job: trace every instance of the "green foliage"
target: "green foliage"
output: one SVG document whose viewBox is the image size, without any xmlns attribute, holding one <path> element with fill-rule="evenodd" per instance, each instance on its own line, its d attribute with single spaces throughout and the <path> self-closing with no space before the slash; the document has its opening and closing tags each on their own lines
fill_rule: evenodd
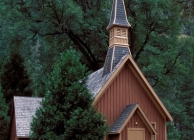
<svg viewBox="0 0 194 140">
<path fill-rule="evenodd" d="M 106 32 L 105 34 L 106 27 L 108 23 L 109 16 L 104 16 L 110 8 L 110 2 L 102 0 L 91 0 L 87 1 L 79 0 L 63 0 L 55 1 L 45 0 L 23 1 L 18 1 L 6 0 L 2 2 L 3 12 L 8 12 L 8 15 L 6 19 L 7 23 L 6 27 L 10 33 L 8 32 L 4 38 L 10 41 L 6 42 L 11 46 L 17 45 L 21 47 L 25 52 L 29 53 L 25 46 L 33 46 L 36 41 L 37 35 L 43 41 L 47 49 L 46 53 L 51 55 L 50 56 L 49 60 L 52 60 L 58 53 L 68 49 L 71 46 L 83 54 L 82 57 L 82 61 L 87 64 L 89 69 L 96 70 L 100 68 L 103 64 L 105 57 L 108 44 L 107 43 L 108 37 Z M 7 38 L 11 36 L 11 40 Z M 10 30 L 11 27 L 14 30 Z"/>
<path fill-rule="evenodd" d="M 57 140 L 76 140 L 74 139 L 83 140 L 98 140 L 103 138 L 107 130 L 107 126 L 103 120 L 103 116 L 99 113 L 97 111 L 92 105 L 93 100 L 92 96 L 88 91 L 84 83 L 86 74 L 84 74 L 86 70 L 84 66 L 79 62 L 80 56 L 74 51 L 70 50 L 65 53 L 62 53 L 60 58 L 57 63 L 54 67 L 53 72 L 49 75 L 49 80 L 45 88 L 46 94 L 41 104 L 41 108 L 38 109 L 31 125 L 32 132 L 30 136 L 32 140 L 40 139 Z"/>
<path fill-rule="evenodd" d="M 23 63 L 24 63 L 23 59 L 20 55 L 19 53 L 12 53 L 10 57 L 10 61 L 5 64 L 3 71 L 1 75 L 1 79 L 2 91 L 7 103 L 8 103 L 10 107 L 13 99 L 13 96 L 30 96 L 32 95 L 32 91 L 29 88 L 30 80 L 28 76 L 27 71 L 26 71 Z"/>
<path fill-rule="evenodd" d="M 25 65 L 29 74 L 31 81 L 31 83 L 30 88 L 33 89 L 33 96 L 43 97 L 45 92 L 42 87 L 46 85 L 45 84 L 47 80 L 46 75 L 51 71 L 53 63 L 54 63 L 52 59 L 50 58 L 53 56 L 49 55 L 53 52 L 47 53 L 46 52 L 46 48 L 43 43 L 38 37 L 37 40 L 36 44 L 30 47 L 29 51 L 30 55 L 28 57 L 24 57 L 28 60 L 25 63 Z M 47 58 L 49 59 L 44 59 Z M 49 64 L 48 62 L 49 60 Z"/>
<path fill-rule="evenodd" d="M 3 94 L 1 90 L 1 86 L 0 88 L 0 102 L 1 100 L 0 107 L 0 139 L 3 140 L 7 140 L 8 136 L 9 124 L 10 119 L 8 115 L 8 107 L 6 103 L 4 97 L 3 99 Z"/>
<path fill-rule="evenodd" d="M 194 22 L 193 18 L 194 16 L 194 0 L 186 0 L 188 1 L 182 0 L 176 0 L 176 2 L 179 6 L 180 4 L 181 10 L 182 8 L 181 15 L 182 19 L 183 33 L 187 35 L 193 36 L 194 34 L 194 26 L 193 28 Z"/>
<path fill-rule="evenodd" d="M 141 54 L 150 46 L 156 50 L 165 52 L 174 41 L 173 39 L 176 39 L 176 36 L 180 33 L 181 29 L 180 18 L 179 11 L 180 13 L 180 8 L 174 5 L 173 1 L 166 2 L 166 0 L 141 0 L 143 1 L 136 0 L 126 1 L 128 0 L 125 1 L 126 5 L 127 14 L 129 18 L 129 22 L 130 22 L 132 26 L 130 30 L 130 46 L 133 56 L 136 61 L 139 61 L 139 58 L 141 58 Z M 157 52 L 158 55 L 161 52 Z"/>
<path fill-rule="evenodd" d="M 45 75 L 51 72 L 53 65 L 58 54 L 68 49 L 72 46 L 77 52 L 81 53 L 81 62 L 85 64 L 89 70 L 97 70 L 102 66 L 105 59 L 108 42 L 108 38 L 106 30 L 106 27 L 108 23 L 110 11 L 110 2 L 106 0 L 91 0 L 87 1 L 79 0 L 64 0 L 54 1 L 46 0 L 24 1 L 5 0 L 0 2 L 0 21 L 0 27 L 4 27 L 0 31 L 0 49 L 4 50 L 8 49 L 18 48 L 23 52 L 22 55 L 25 59 L 25 64 L 32 80 L 31 88 L 36 89 L 35 94 L 37 96 L 45 82 Z M 36 54 L 37 42 L 40 44 L 38 55 Z M 5 56 L 4 51 L 1 56 Z M 39 60 L 38 65 L 36 60 Z"/>
<path fill-rule="evenodd" d="M 168 127 L 167 133 L 168 131 L 168 135 L 167 139 L 172 140 L 181 140 L 180 132 L 178 131 L 173 122 L 171 122 L 167 124 L 167 129 Z"/>
<path fill-rule="evenodd" d="M 25 59 L 25 65 L 29 73 L 32 80 L 31 87 L 36 90 L 34 92 L 36 96 L 43 96 L 48 89 L 41 87 L 48 86 L 46 75 L 50 73 L 57 58 L 59 53 L 63 52 L 72 46 L 78 53 L 81 53 L 81 62 L 85 64 L 89 70 L 97 70 L 103 65 L 108 47 L 108 36 L 105 30 L 109 20 L 111 5 L 109 0 L 45 0 L 23 1 L 4 0 L 0 2 L 0 62 L 3 63 L 9 59 L 8 52 L 16 48 L 22 52 L 22 55 Z M 173 139 L 175 133 L 178 139 L 189 139 L 193 137 L 193 126 L 192 122 L 194 117 L 192 112 L 193 108 L 193 99 L 192 95 L 193 91 L 193 56 L 193 39 L 194 31 L 193 26 L 194 22 L 193 17 L 194 15 L 193 0 L 129 0 L 125 0 L 126 8 L 129 21 L 132 26 L 130 29 L 130 48 L 134 58 L 150 83 L 155 89 L 161 99 L 174 118 L 174 123 L 169 125 L 169 139 Z M 56 85 L 58 80 L 49 80 L 51 86 Z"/>
<path fill-rule="evenodd" d="M 176 78 L 174 82 L 174 94 L 175 95 L 171 94 L 171 98 L 173 97 L 177 110 L 176 111 L 172 110 L 172 113 L 174 117 L 174 121 L 175 125 L 177 128 L 181 133 L 181 138 L 184 139 L 192 139 L 194 136 L 193 132 L 194 130 L 193 123 L 194 119 L 194 115 L 192 110 L 194 109 L 194 99 L 192 95 L 194 89 L 192 85 L 193 85 L 193 78 L 194 73 L 193 64 L 194 57 L 193 52 L 194 38 L 192 37 L 185 36 L 181 38 L 180 39 L 181 43 L 178 45 L 181 47 L 184 54 L 180 56 L 180 58 L 178 61 L 178 67 L 176 75 Z"/>
</svg>

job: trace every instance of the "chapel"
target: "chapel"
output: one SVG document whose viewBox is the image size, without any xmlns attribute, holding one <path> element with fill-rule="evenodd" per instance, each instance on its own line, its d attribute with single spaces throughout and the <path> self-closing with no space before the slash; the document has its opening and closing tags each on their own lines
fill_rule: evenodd
<svg viewBox="0 0 194 140">
<path fill-rule="evenodd" d="M 95 98 L 93 105 L 100 112 L 106 116 L 106 121 L 111 126 L 104 140 L 167 140 L 167 133 L 166 122 L 173 121 L 172 117 L 147 80 L 133 59 L 130 50 L 130 46 L 128 42 L 128 31 L 131 25 L 129 23 L 127 18 L 124 0 L 113 0 L 112 10 L 109 23 L 107 29 L 109 32 L 109 44 L 105 62 L 103 67 L 89 75 L 87 81 L 86 85 L 88 89 L 93 95 Z M 27 140 L 30 132 L 30 124 L 32 120 L 32 116 L 34 115 L 36 110 L 40 105 L 42 98 L 24 97 L 14 97 L 13 109 L 11 119 L 10 140 Z"/>
</svg>

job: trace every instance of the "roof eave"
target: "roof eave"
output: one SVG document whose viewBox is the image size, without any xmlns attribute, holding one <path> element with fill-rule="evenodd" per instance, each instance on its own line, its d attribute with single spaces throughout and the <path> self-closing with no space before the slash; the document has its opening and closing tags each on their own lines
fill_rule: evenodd
<svg viewBox="0 0 194 140">
<path fill-rule="evenodd" d="M 141 78 L 145 84 L 147 88 L 148 88 L 150 93 L 152 94 L 154 98 L 161 108 L 164 113 L 166 117 L 166 121 L 173 121 L 173 118 L 172 117 L 164 105 L 161 101 L 158 96 L 150 85 L 148 81 L 147 81 L 145 77 L 140 70 L 137 65 L 134 61 L 132 57 L 128 57 L 130 61 L 132 64 L 132 65 L 136 70 L 138 74 Z"/>
<path fill-rule="evenodd" d="M 115 26 L 123 27 L 126 28 L 130 28 L 131 27 L 130 23 L 129 25 L 124 25 L 113 23 L 115 24 L 111 24 L 107 26 L 106 30 L 109 30 Z"/>
<path fill-rule="evenodd" d="M 120 134 L 121 133 L 115 132 L 108 132 L 108 135 Z"/>
<path fill-rule="evenodd" d="M 153 127 L 151 123 L 146 116 L 141 108 L 138 104 L 136 104 L 127 118 L 123 123 L 121 127 L 117 130 L 119 131 L 111 132 L 107 133 L 110 134 L 120 134 L 123 130 L 132 117 L 133 117 L 134 113 L 138 111 L 138 113 L 142 119 L 142 120 L 145 124 L 149 130 L 153 135 L 157 135 L 157 133 L 155 129 Z"/>
</svg>

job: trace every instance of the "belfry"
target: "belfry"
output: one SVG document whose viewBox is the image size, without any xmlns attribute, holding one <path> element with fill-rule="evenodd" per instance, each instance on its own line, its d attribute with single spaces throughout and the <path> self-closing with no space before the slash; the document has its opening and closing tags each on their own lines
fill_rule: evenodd
<svg viewBox="0 0 194 140">
<path fill-rule="evenodd" d="M 86 86 L 88 90 L 92 95 L 94 97 L 93 106 L 106 117 L 106 122 L 111 126 L 103 140 L 167 140 L 167 132 L 166 123 L 174 120 L 154 90 L 146 79 L 134 60 L 131 55 L 128 42 L 128 30 L 130 25 L 127 19 L 126 12 L 124 4 L 124 0 L 113 0 L 112 10 L 109 24 L 106 30 L 109 30 L 110 34 L 108 50 L 104 66 L 100 69 L 92 73 L 87 77 Z M 30 125 L 33 115 L 35 115 L 36 110 L 40 105 L 42 98 L 24 97 L 14 97 L 10 129 L 10 140 L 29 140 L 30 129 Z"/>
<path fill-rule="evenodd" d="M 113 70 L 120 60 L 121 58 L 127 54 L 130 54 L 130 51 L 128 41 L 128 29 L 130 26 L 130 25 L 127 18 L 124 2 L 123 0 L 114 0 L 113 2 L 111 15 L 109 24 L 107 28 L 108 31 L 109 29 L 109 47 L 104 66 L 103 76 L 109 73 Z"/>
</svg>

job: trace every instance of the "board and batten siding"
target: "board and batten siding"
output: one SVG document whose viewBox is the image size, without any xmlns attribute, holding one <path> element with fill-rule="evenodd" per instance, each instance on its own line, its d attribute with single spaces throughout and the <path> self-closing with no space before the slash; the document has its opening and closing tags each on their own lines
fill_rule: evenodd
<svg viewBox="0 0 194 140">
<path fill-rule="evenodd" d="M 138 103 L 141 108 L 150 121 L 151 122 L 155 122 L 156 124 L 157 136 L 157 140 L 165 140 L 165 132 L 166 128 L 165 119 L 154 104 L 153 102 L 134 73 L 129 66 L 125 64 L 123 68 L 119 73 L 100 98 L 96 103 L 94 106 L 103 114 L 108 117 L 107 118 L 107 122 L 111 125 L 113 124 L 127 105 L 131 104 Z"/>
<path fill-rule="evenodd" d="M 11 122 L 10 125 L 11 123 L 11 129 L 10 127 L 11 131 L 9 138 L 10 137 L 9 139 L 11 140 L 15 140 L 16 134 L 16 126 L 15 115 L 15 111 L 13 111 Z"/>
</svg>

